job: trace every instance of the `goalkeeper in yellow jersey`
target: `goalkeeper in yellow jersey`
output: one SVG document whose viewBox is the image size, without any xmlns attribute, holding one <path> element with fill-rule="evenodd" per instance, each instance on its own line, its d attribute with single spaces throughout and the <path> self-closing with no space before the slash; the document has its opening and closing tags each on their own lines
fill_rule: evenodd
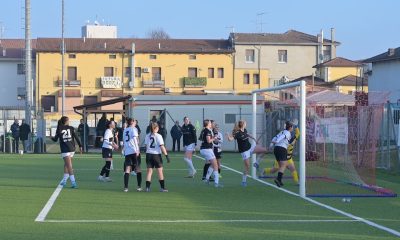
<svg viewBox="0 0 400 240">
<path fill-rule="evenodd" d="M 292 177 L 295 183 L 298 184 L 299 178 L 298 180 L 298 175 L 293 159 L 294 146 L 296 142 L 297 138 L 298 140 L 300 136 L 300 131 L 298 127 L 297 126 L 298 122 L 297 119 L 293 119 L 292 124 L 296 126 L 294 130 L 294 139 L 292 143 L 288 145 L 287 152 L 287 157 L 288 161 L 287 164 L 287 169 L 289 169 L 292 175 Z M 278 161 L 275 160 L 274 165 L 272 168 L 265 168 L 260 176 L 263 177 L 267 175 L 276 173 L 279 169 L 279 166 Z"/>
</svg>

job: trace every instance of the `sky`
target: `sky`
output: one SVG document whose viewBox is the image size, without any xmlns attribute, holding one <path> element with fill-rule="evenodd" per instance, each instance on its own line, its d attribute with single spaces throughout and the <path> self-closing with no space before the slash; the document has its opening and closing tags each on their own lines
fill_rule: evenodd
<svg viewBox="0 0 400 240">
<path fill-rule="evenodd" d="M 96 20 L 101 23 L 116 25 L 118 29 L 118 37 L 144 37 L 149 30 L 162 27 L 173 38 L 196 38 L 227 39 L 233 26 L 236 32 L 257 32 L 282 33 L 290 29 L 296 30 L 315 35 L 322 29 L 326 38 L 330 38 L 330 28 L 336 28 L 336 40 L 341 42 L 336 55 L 354 60 L 364 59 L 385 52 L 389 48 L 400 47 L 400 21 L 399 16 L 400 0 L 337 0 L 331 1 L 309 0 L 180 0 L 65 0 L 65 37 L 81 37 L 81 27 L 86 24 L 88 20 L 92 23 Z M 61 37 L 61 0 L 31 0 L 32 37 Z M 0 11 L 0 38 L 24 38 L 24 0 L 1 0 Z"/>
</svg>

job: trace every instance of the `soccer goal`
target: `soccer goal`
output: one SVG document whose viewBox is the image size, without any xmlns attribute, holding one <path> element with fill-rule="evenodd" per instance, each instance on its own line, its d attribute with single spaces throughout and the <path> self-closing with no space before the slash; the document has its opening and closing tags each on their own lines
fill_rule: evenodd
<svg viewBox="0 0 400 240">
<path fill-rule="evenodd" d="M 293 159 L 299 174 L 299 193 L 301 197 L 393 197 L 397 195 L 390 190 L 378 186 L 376 182 L 376 175 L 375 171 L 378 152 L 379 139 L 385 100 L 379 93 L 357 93 L 353 95 L 344 94 L 330 89 L 316 89 L 316 87 L 306 87 L 305 81 L 301 81 L 253 91 L 253 115 L 257 112 L 257 101 L 260 95 L 264 96 L 266 103 L 264 104 L 266 129 L 263 133 L 269 141 L 278 133 L 283 130 L 286 121 L 299 122 L 298 127 L 300 134 L 298 142 L 294 144 Z M 257 118 L 253 117 L 251 126 L 253 135 L 258 137 Z M 290 173 L 287 169 L 285 175 L 288 183 L 290 183 Z M 259 173 L 253 167 L 252 172 L 253 177 L 258 177 Z M 260 168 L 273 164 L 267 162 Z M 268 179 L 275 176 L 262 176 Z M 254 163 L 257 156 L 253 156 Z"/>
</svg>

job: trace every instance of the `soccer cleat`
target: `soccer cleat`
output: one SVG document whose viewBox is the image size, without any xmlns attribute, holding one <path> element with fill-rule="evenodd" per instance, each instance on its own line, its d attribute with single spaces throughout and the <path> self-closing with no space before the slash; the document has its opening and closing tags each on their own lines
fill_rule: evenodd
<svg viewBox="0 0 400 240">
<path fill-rule="evenodd" d="M 78 188 L 78 186 L 76 182 L 73 182 L 71 186 L 71 188 L 76 189 Z"/>
<path fill-rule="evenodd" d="M 166 189 L 161 188 L 160 191 L 161 192 L 168 192 L 168 190 Z"/>
<path fill-rule="evenodd" d="M 105 177 L 103 181 L 106 182 L 112 182 L 112 179 L 108 177 Z"/>
<path fill-rule="evenodd" d="M 150 192 L 150 188 L 146 187 L 145 191 L 148 192 Z"/>
<path fill-rule="evenodd" d="M 203 182 L 204 183 L 208 185 L 209 185 L 210 181 L 206 179 L 202 180 Z"/>
<path fill-rule="evenodd" d="M 103 182 L 104 182 L 104 177 L 103 176 L 99 176 L 97 179 L 98 181 Z"/>
<path fill-rule="evenodd" d="M 123 192 L 124 190 L 124 192 L 128 192 L 128 188 L 124 188 Z"/>
<path fill-rule="evenodd" d="M 247 185 L 247 182 L 243 182 L 240 184 L 244 187 L 248 186 Z"/>
<path fill-rule="evenodd" d="M 136 176 L 137 175 L 135 171 L 131 171 L 130 175 L 132 176 Z"/>
<path fill-rule="evenodd" d="M 283 185 L 283 183 L 277 179 L 274 180 L 275 184 L 279 187 L 282 187 Z"/>
<path fill-rule="evenodd" d="M 66 185 L 66 181 L 62 180 L 59 185 L 63 187 Z"/>
<path fill-rule="evenodd" d="M 139 187 L 135 190 L 138 192 L 142 192 L 144 190 L 140 187 Z"/>
</svg>

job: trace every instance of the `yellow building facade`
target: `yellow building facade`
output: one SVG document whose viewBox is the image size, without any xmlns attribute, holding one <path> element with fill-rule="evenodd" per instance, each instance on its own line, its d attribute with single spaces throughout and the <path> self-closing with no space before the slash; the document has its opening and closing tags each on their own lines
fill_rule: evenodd
<svg viewBox="0 0 400 240">
<path fill-rule="evenodd" d="M 81 117 L 73 112 L 73 106 L 93 103 L 127 95 L 182 95 L 205 94 L 240 94 L 249 93 L 254 89 L 268 87 L 268 70 L 259 71 L 242 69 L 234 71 L 234 53 L 228 40 L 179 40 L 175 39 L 167 40 L 135 39 L 66 39 L 66 52 L 64 56 L 65 102 L 65 114 L 77 119 Z M 43 110 L 45 119 L 56 119 L 61 116 L 62 96 L 62 81 L 60 45 L 60 39 L 46 39 L 39 39 L 36 52 L 36 105 L 38 110 Z M 101 110 L 122 108 L 122 104 L 103 107 Z M 249 76 L 248 83 L 242 78 Z"/>
</svg>

